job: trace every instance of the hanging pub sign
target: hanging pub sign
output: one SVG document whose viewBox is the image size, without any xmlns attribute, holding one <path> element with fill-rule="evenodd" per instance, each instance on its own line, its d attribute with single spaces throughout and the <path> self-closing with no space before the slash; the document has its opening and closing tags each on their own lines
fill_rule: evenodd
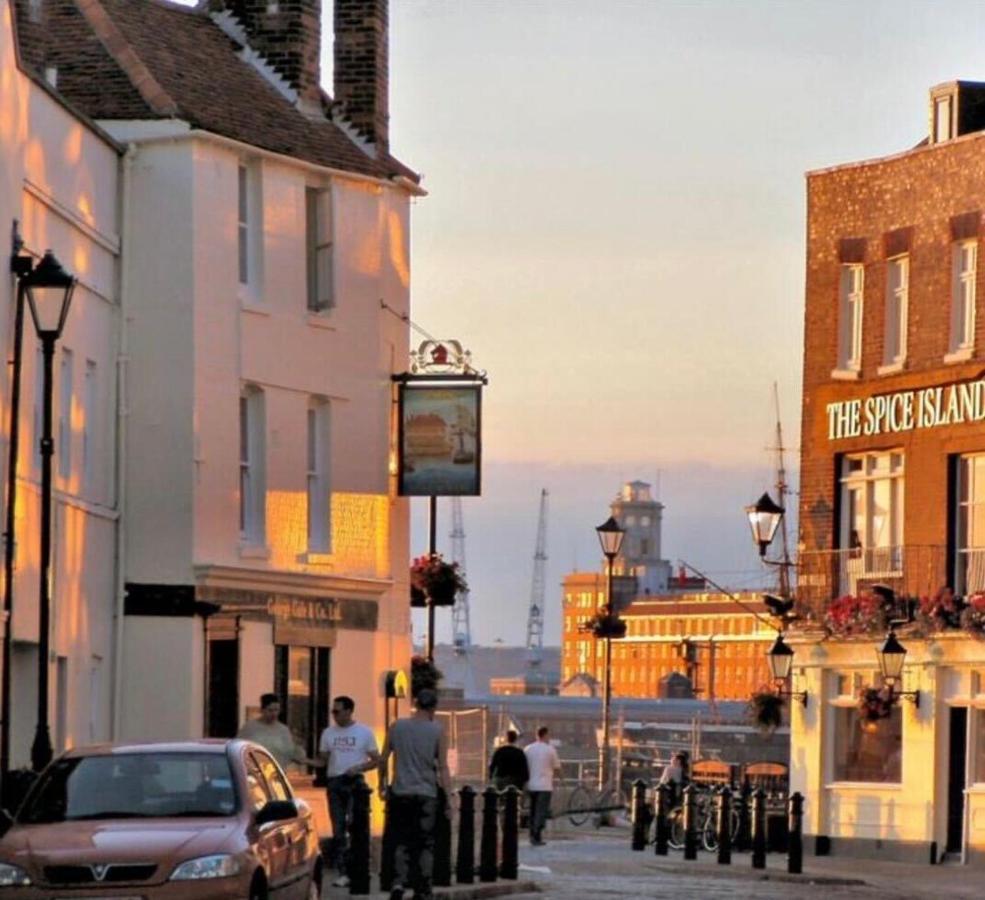
<svg viewBox="0 0 985 900">
<path fill-rule="evenodd" d="M 399 494 L 406 496 L 478 496 L 481 492 L 481 384 L 426 384 L 408 381 L 400 385 L 399 406 Z"/>
</svg>

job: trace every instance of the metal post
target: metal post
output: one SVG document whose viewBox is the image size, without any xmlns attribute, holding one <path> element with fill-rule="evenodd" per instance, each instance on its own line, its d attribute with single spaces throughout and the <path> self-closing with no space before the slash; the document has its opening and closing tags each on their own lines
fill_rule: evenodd
<svg viewBox="0 0 985 900">
<path fill-rule="evenodd" d="M 474 880 L 474 854 L 475 824 L 474 820 L 475 800 L 475 790 L 467 785 L 459 790 L 459 822 L 456 864 L 456 882 L 460 884 L 472 884 Z"/>
<path fill-rule="evenodd" d="M 718 864 L 731 864 L 731 791 L 727 786 L 723 786 L 716 798 L 717 810 Z"/>
<path fill-rule="evenodd" d="M 641 778 L 633 782 L 632 793 L 631 809 L 632 825 L 632 842 L 631 846 L 633 851 L 645 851 L 647 827 L 649 823 L 648 808 L 646 802 L 646 784 Z"/>
<path fill-rule="evenodd" d="M 448 799 L 443 789 L 439 788 L 435 828 L 435 841 L 432 880 L 434 886 L 446 887 L 451 885 L 451 848 L 452 844 L 451 823 L 448 813 Z"/>
<path fill-rule="evenodd" d="M 24 288 L 19 282 L 17 291 L 15 308 L 8 436 L 9 441 L 7 467 L 5 521 L 4 534 L 4 588 L 3 609 L 5 621 L 0 666 L 0 756 L 0 793 L 4 807 L 9 805 L 6 799 L 7 778 L 10 768 L 11 701 L 12 691 L 11 655 L 12 649 L 13 582 L 14 574 L 17 469 L 19 442 L 19 429 L 23 334 Z"/>
<path fill-rule="evenodd" d="M 370 895 L 370 806 L 371 788 L 364 782 L 356 786 L 353 792 L 351 822 L 351 836 L 347 868 L 350 895 Z"/>
<path fill-rule="evenodd" d="M 381 846 L 380 872 L 379 876 L 381 891 L 387 891 L 391 890 L 394 874 L 395 826 L 391 813 L 390 792 L 387 791 L 385 800 L 384 815 L 384 823 Z"/>
<path fill-rule="evenodd" d="M 479 876 L 481 882 L 495 882 L 497 878 L 497 817 L 498 795 L 494 787 L 490 786 L 483 791 L 483 802 L 480 853 L 480 867 Z"/>
<path fill-rule="evenodd" d="M 429 662 L 433 662 L 434 656 L 435 622 L 435 607 L 433 599 L 428 592 L 426 600 L 427 613 L 426 656 Z M 432 495 L 429 499 L 429 556 L 433 558 L 436 554 L 437 514 L 437 497 Z"/>
<path fill-rule="evenodd" d="M 56 337 L 53 333 L 41 334 L 44 368 L 43 393 L 43 431 L 40 447 L 42 468 L 41 475 L 41 489 L 39 575 L 39 649 L 38 672 L 37 727 L 31 750 L 32 768 L 39 773 L 50 761 L 53 754 L 50 735 L 48 713 L 49 695 L 51 522 L 51 471 L 53 450 L 52 431 L 52 375 L 54 350 Z"/>
<path fill-rule="evenodd" d="M 600 794 L 610 786 L 609 757 L 610 729 L 611 683 L 611 638 L 607 633 L 604 638 L 603 663 L 603 684 L 602 737 L 599 749 L 599 759 L 598 790 Z M 612 594 L 613 586 L 613 556 L 607 554 L 607 589 L 606 600 L 610 616 L 615 616 L 615 607 Z"/>
<path fill-rule="evenodd" d="M 753 794 L 752 807 L 752 869 L 766 869 L 766 799 L 764 791 L 760 786 Z"/>
<path fill-rule="evenodd" d="M 516 880 L 518 876 L 519 793 L 516 787 L 511 785 L 504 790 L 504 810 L 502 832 L 502 841 L 500 875 L 503 879 Z"/>
<path fill-rule="evenodd" d="M 698 841 L 697 828 L 697 818 L 695 790 L 694 784 L 690 784 L 683 790 L 684 806 L 684 827 L 685 831 L 684 860 L 695 860 L 697 856 L 697 845 Z"/>
<path fill-rule="evenodd" d="M 743 783 L 739 794 L 738 809 L 739 827 L 736 839 L 736 849 L 741 852 L 748 851 L 751 847 L 751 807 L 750 803 L 751 797 L 751 788 L 747 778 Z"/>
<path fill-rule="evenodd" d="M 803 819 L 803 797 L 799 792 L 795 792 L 789 799 L 788 834 L 788 872 L 792 874 L 801 874 L 803 867 L 802 823 Z"/>
<path fill-rule="evenodd" d="M 669 806 L 669 786 L 665 784 L 658 786 L 656 794 L 655 851 L 655 855 L 662 856 L 668 855 L 669 824 L 667 817 Z"/>
</svg>

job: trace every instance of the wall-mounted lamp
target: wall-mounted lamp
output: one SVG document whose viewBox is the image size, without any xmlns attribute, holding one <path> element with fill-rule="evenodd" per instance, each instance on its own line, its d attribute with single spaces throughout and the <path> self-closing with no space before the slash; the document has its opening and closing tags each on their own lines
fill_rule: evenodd
<svg viewBox="0 0 985 900">
<path fill-rule="evenodd" d="M 897 698 L 904 697 L 913 702 L 915 707 L 919 708 L 920 690 L 908 691 L 898 690 L 897 685 L 902 685 L 902 679 L 906 654 L 906 649 L 897 639 L 895 632 L 891 629 L 882 645 L 876 649 L 876 653 L 883 681 L 890 693 L 891 701 L 895 702 Z"/>
<path fill-rule="evenodd" d="M 778 633 L 775 642 L 766 654 L 768 663 L 775 688 L 775 693 L 779 696 L 786 696 L 798 701 L 806 708 L 808 696 L 807 691 L 794 691 L 786 689 L 786 685 L 790 682 L 794 651 L 783 639 L 782 633 Z"/>
</svg>

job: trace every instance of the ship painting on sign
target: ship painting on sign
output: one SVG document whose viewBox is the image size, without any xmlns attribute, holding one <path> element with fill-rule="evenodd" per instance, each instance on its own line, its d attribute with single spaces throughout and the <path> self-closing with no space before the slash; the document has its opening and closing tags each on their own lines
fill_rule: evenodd
<svg viewBox="0 0 985 900">
<path fill-rule="evenodd" d="M 473 387 L 428 387 L 405 391 L 403 396 L 402 423 L 403 492 L 412 495 L 434 495 L 439 496 L 470 495 L 479 494 L 479 392 Z"/>
</svg>

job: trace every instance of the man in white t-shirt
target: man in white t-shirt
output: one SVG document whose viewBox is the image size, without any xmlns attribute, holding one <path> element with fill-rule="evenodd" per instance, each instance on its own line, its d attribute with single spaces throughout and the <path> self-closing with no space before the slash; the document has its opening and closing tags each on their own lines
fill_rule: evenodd
<svg viewBox="0 0 985 900">
<path fill-rule="evenodd" d="M 547 727 L 543 726 L 537 730 L 537 741 L 527 746 L 525 750 L 529 772 L 527 787 L 530 800 L 530 841 L 533 846 L 543 846 L 543 831 L 550 809 L 554 775 L 562 767 L 556 750 L 549 740 L 549 732 Z"/>
<path fill-rule="evenodd" d="M 333 829 L 332 856 L 339 875 L 332 885 L 343 887 L 349 884 L 347 873 L 348 833 L 351 823 L 352 803 L 355 790 L 363 784 L 363 773 L 377 766 L 380 756 L 375 736 L 370 728 L 354 721 L 354 702 L 349 696 L 338 696 L 332 701 L 331 713 L 335 722 L 323 731 L 319 743 L 319 755 L 327 763 L 327 787 L 329 811 Z"/>
</svg>

